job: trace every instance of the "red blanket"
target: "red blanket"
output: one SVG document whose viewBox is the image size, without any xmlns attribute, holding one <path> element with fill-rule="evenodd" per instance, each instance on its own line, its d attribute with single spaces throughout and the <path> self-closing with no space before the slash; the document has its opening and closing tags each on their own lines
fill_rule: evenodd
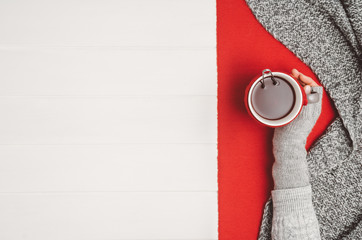
<svg viewBox="0 0 362 240">
<path fill-rule="evenodd" d="M 243 240 L 256 239 L 258 234 L 264 204 L 269 196 L 272 185 L 271 168 L 273 161 L 272 146 L 271 142 L 274 129 L 258 125 L 248 114 L 243 103 L 245 87 L 254 76 L 259 75 L 263 69 L 268 68 L 274 71 L 281 71 L 289 73 L 291 69 L 295 68 L 318 81 L 314 73 L 283 45 L 272 37 L 257 21 L 243 0 L 217 0 L 217 38 L 218 70 L 218 165 L 219 203 L 219 240 Z M 307 149 L 323 132 L 336 116 L 336 112 L 328 95 L 324 93 L 321 115 L 307 141 Z"/>
</svg>

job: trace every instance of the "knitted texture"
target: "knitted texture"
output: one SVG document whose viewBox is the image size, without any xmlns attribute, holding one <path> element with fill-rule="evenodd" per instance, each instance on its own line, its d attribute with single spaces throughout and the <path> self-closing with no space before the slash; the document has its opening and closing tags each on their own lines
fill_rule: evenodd
<svg viewBox="0 0 362 240">
<path fill-rule="evenodd" d="M 276 38 L 312 69 L 317 76 L 334 103 L 339 115 L 327 129 L 325 133 L 314 143 L 307 154 L 307 160 L 313 193 L 312 198 L 319 224 L 322 239 L 362 239 L 362 156 L 362 83 L 362 1 L 316 0 L 246 0 L 251 10 L 262 25 Z M 271 239 L 272 211 L 272 203 L 270 198 L 265 207 L 259 235 L 259 239 Z"/>
<path fill-rule="evenodd" d="M 311 187 L 309 184 L 308 186 L 297 188 L 274 190 L 272 191 L 273 209 L 272 229 L 271 234 L 273 240 L 317 240 L 321 239 L 318 222 L 312 202 L 312 192 Z"/>
<path fill-rule="evenodd" d="M 311 239 L 316 240 L 320 239 L 319 225 L 316 216 L 312 202 L 312 192 L 309 180 L 309 173 L 306 158 L 307 153 L 305 148 L 306 140 L 320 115 L 323 91 L 323 87 L 318 86 L 312 89 L 320 95 L 319 102 L 304 106 L 297 118 L 287 125 L 275 129 L 273 140 L 273 151 L 275 159 L 273 166 L 274 191 L 272 191 L 273 213 L 271 233 L 272 239 L 279 240 L 295 240 L 293 239 L 307 240 Z"/>
<path fill-rule="evenodd" d="M 272 173 L 274 181 L 274 189 L 282 189 L 302 187 L 310 185 L 309 178 L 309 173 L 306 158 L 307 152 L 305 148 L 307 138 L 320 115 L 323 92 L 323 87 L 317 86 L 312 89 L 319 94 L 320 98 L 317 103 L 309 104 L 303 107 L 299 115 L 290 123 L 284 126 L 275 129 L 273 139 L 273 152 L 275 160 L 273 167 Z"/>
</svg>

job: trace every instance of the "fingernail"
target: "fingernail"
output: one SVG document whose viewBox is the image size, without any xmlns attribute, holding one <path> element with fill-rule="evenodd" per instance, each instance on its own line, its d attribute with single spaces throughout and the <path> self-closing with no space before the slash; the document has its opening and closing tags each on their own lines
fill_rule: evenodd
<svg viewBox="0 0 362 240">
<path fill-rule="evenodd" d="M 311 86 L 309 85 L 307 85 L 304 87 L 306 94 L 310 94 L 312 89 L 311 90 Z"/>
</svg>

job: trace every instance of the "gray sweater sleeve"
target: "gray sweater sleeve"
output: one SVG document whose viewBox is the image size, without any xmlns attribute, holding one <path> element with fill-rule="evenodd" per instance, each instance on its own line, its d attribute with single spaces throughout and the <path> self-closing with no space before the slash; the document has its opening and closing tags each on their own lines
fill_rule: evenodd
<svg viewBox="0 0 362 240">
<path fill-rule="evenodd" d="M 287 125 L 275 129 L 273 139 L 273 152 L 275 159 L 273 166 L 272 173 L 274 181 L 274 189 L 272 192 L 273 209 L 272 230 L 272 240 L 292 240 L 296 239 L 303 240 L 316 240 L 320 239 L 319 225 L 312 202 L 312 191 L 309 179 L 309 173 L 306 158 L 307 153 L 305 148 L 306 140 L 321 112 L 321 107 L 323 88 L 319 86 L 312 89 L 320 94 L 320 99 L 317 103 L 305 105 L 296 119 Z"/>
</svg>

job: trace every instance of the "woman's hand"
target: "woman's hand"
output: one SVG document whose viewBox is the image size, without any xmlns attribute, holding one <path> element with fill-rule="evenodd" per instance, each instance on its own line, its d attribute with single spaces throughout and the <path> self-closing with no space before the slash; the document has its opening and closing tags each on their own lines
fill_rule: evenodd
<svg viewBox="0 0 362 240">
<path fill-rule="evenodd" d="M 312 78 L 307 76 L 300 72 L 296 69 L 292 69 L 291 74 L 295 79 L 299 80 L 299 81 L 303 87 L 306 93 L 309 94 L 311 91 L 311 87 L 317 87 L 318 85 Z"/>
<path fill-rule="evenodd" d="M 292 69 L 291 73 L 292 77 L 296 78 L 300 82 L 307 94 L 311 92 L 313 86 L 313 91 L 318 92 L 320 96 L 318 102 L 304 106 L 303 107 L 299 115 L 290 123 L 284 126 L 276 128 L 274 132 L 273 143 L 274 147 L 279 150 L 283 149 L 283 146 L 286 146 L 288 141 L 297 141 L 305 145 L 308 136 L 315 124 L 320 115 L 321 111 L 321 106 L 323 91 L 323 87 L 318 85 L 313 79 L 307 76 L 295 69 Z"/>
<path fill-rule="evenodd" d="M 307 93 L 312 86 L 314 91 L 320 93 L 320 98 L 317 102 L 303 106 L 299 115 L 290 123 L 284 126 L 275 128 L 273 139 L 273 152 L 275 159 L 272 172 L 274 183 L 274 189 L 283 189 L 303 187 L 308 186 L 309 184 L 308 168 L 306 160 L 307 152 L 305 148 L 306 141 L 308 136 L 320 115 L 321 111 L 321 107 L 323 88 L 322 86 L 318 86 L 316 82 L 311 78 L 306 76 L 295 69 L 292 69 L 292 76 L 299 80 Z"/>
</svg>

